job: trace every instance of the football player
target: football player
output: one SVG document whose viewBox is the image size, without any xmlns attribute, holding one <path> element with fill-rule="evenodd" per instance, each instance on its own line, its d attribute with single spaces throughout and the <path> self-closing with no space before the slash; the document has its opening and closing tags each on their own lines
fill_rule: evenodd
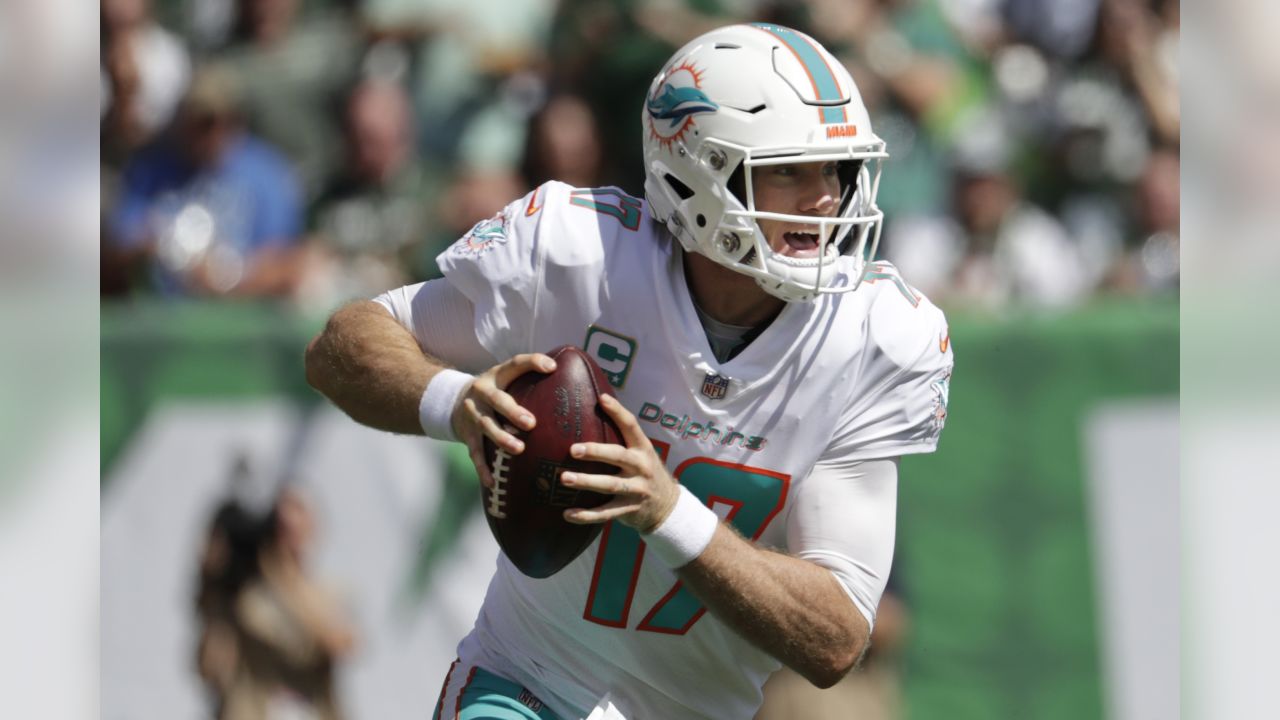
<svg viewBox="0 0 1280 720">
<path fill-rule="evenodd" d="M 308 380 L 358 421 L 386 430 L 460 440 L 468 445 L 482 482 L 493 483 L 481 448 L 486 437 L 514 454 L 524 447 L 503 425 L 529 429 L 538 421 L 503 391 L 520 374 L 554 369 L 542 351 L 564 344 L 579 345 L 598 361 L 618 395 L 601 403 L 622 430 L 626 445 L 579 444 L 575 456 L 617 466 L 618 475 L 564 473 L 564 484 L 615 496 L 600 508 L 566 510 L 571 523 L 607 523 L 597 542 L 556 575 L 540 581 L 524 576 L 502 556 L 472 632 L 460 644 L 435 711 L 438 718 L 579 718 L 606 711 L 625 718 L 751 718 L 761 701 L 761 685 L 782 662 L 822 688 L 841 680 L 865 650 L 894 549 L 898 457 L 935 450 L 943 424 L 952 359 L 945 317 L 885 263 L 872 262 L 882 219 L 874 200 L 885 154 L 848 71 L 811 37 L 785 27 L 757 24 L 723 27 L 689 42 L 657 73 L 643 105 L 645 199 L 634 198 L 615 188 L 576 188 L 549 182 L 477 225 L 438 259 L 445 278 L 396 290 L 337 311 L 306 353 Z"/>
</svg>

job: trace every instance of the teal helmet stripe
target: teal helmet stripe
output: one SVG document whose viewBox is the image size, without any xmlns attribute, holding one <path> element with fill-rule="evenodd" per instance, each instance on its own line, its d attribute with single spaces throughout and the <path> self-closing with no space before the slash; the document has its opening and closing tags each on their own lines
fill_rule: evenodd
<svg viewBox="0 0 1280 720">
<path fill-rule="evenodd" d="M 752 23 L 753 26 L 770 34 L 782 42 L 802 64 L 811 81 L 818 100 L 839 100 L 844 97 L 834 74 L 826 61 L 810 41 L 793 30 L 782 26 L 766 23 Z M 838 107 L 820 107 L 819 112 L 822 124 L 848 123 L 844 106 Z"/>
</svg>

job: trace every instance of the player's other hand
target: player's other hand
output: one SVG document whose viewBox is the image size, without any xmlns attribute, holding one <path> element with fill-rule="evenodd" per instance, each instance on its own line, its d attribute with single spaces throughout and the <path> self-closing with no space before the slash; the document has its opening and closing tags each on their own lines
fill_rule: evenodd
<svg viewBox="0 0 1280 720">
<path fill-rule="evenodd" d="M 643 533 L 651 532 L 671 513 L 679 496 L 679 486 L 669 473 L 636 419 L 617 399 L 610 395 L 601 395 L 599 402 L 621 431 L 626 446 L 596 443 L 579 443 L 571 446 L 571 455 L 580 460 L 603 462 L 620 468 L 616 476 L 564 471 L 560 480 L 564 486 L 615 495 L 614 499 L 594 509 L 575 508 L 565 511 L 566 521 L 579 524 L 601 523 L 614 519 Z"/>
<path fill-rule="evenodd" d="M 524 451 L 524 443 L 507 430 L 505 425 L 527 431 L 536 426 L 536 420 L 532 413 L 518 404 L 505 390 L 515 379 L 528 372 L 551 373 L 557 365 L 551 357 L 540 353 L 518 355 L 478 375 L 463 394 L 452 415 L 452 426 L 457 437 L 467 445 L 471 459 L 484 486 L 493 487 L 493 481 L 484 453 L 484 438 L 487 437 L 510 454 L 518 454 Z"/>
</svg>

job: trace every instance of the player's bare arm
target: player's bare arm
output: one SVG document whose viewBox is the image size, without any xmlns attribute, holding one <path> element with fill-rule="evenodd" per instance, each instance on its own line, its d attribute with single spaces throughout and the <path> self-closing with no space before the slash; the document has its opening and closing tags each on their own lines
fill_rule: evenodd
<svg viewBox="0 0 1280 720">
<path fill-rule="evenodd" d="M 679 576 L 709 609 L 743 636 L 821 688 L 833 686 L 857 663 L 868 643 L 870 628 L 832 574 L 815 563 L 757 547 L 721 522 L 706 549 L 694 560 L 678 570 Z M 680 491 L 633 415 L 611 396 L 601 396 L 601 404 L 622 430 L 627 446 L 586 443 L 574 447 L 574 456 L 613 464 L 621 469 L 619 475 L 563 474 L 564 485 L 614 494 L 615 499 L 595 509 L 569 509 L 565 518 L 576 523 L 600 523 L 614 519 L 647 534 L 668 518 Z"/>
<path fill-rule="evenodd" d="M 760 548 L 721 522 L 709 546 L 698 558 L 678 570 L 678 574 L 700 600 L 740 634 L 819 687 L 824 689 L 835 684 L 853 668 L 868 645 L 870 628 L 830 571 L 806 560 Z"/>
<path fill-rule="evenodd" d="M 383 306 L 371 301 L 358 301 L 334 311 L 323 330 L 308 345 L 305 355 L 306 378 L 309 384 L 358 422 L 382 430 L 404 434 L 423 434 L 418 415 L 419 401 L 428 383 L 444 366 L 423 353 L 411 333 L 398 323 Z"/>
<path fill-rule="evenodd" d="M 423 352 L 411 332 L 402 326 L 383 306 L 370 300 L 350 304 L 335 312 L 322 332 L 309 343 L 305 358 L 307 381 L 358 422 L 382 430 L 405 434 L 424 434 L 419 415 L 420 400 L 430 381 L 450 365 Z M 524 430 L 532 429 L 536 422 L 532 414 L 517 404 L 504 390 L 514 379 L 530 371 L 551 372 L 555 367 L 554 360 L 543 354 L 521 354 L 478 375 L 460 397 L 452 415 L 452 427 L 458 439 L 466 444 L 483 484 L 493 484 L 483 453 L 483 441 L 486 436 L 514 455 L 523 451 L 523 444 L 503 428 L 498 416 Z"/>
</svg>

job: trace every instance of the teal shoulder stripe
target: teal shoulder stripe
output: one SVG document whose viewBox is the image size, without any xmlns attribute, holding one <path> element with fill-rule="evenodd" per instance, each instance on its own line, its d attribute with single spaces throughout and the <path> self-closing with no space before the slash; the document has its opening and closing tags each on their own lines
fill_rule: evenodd
<svg viewBox="0 0 1280 720">
<path fill-rule="evenodd" d="M 769 33 L 784 43 L 804 66 L 819 100 L 837 100 L 843 97 L 837 81 L 830 67 L 811 42 L 791 29 L 777 25 L 765 23 L 753 23 L 755 27 Z M 823 123 L 840 123 L 847 122 L 843 107 L 821 107 L 820 112 Z"/>
</svg>

